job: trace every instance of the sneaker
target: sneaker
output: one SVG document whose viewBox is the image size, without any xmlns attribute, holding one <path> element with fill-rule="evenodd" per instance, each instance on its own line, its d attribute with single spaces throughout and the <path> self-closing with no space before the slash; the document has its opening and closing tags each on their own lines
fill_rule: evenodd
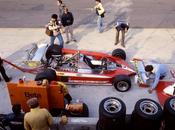
<svg viewBox="0 0 175 130">
<path fill-rule="evenodd" d="M 75 39 L 71 41 L 77 42 L 77 40 Z"/>
<path fill-rule="evenodd" d="M 66 44 L 70 43 L 70 41 L 66 41 Z"/>
</svg>

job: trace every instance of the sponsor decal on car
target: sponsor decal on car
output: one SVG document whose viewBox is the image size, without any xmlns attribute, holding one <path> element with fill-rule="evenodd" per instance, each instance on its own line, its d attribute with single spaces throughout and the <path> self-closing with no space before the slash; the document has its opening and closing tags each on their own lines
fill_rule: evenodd
<svg viewBox="0 0 175 130">
<path fill-rule="evenodd" d="M 109 81 L 97 81 L 83 80 L 74 80 L 70 79 L 69 82 L 76 83 L 84 83 L 82 84 L 87 83 L 89 83 L 92 84 L 90 83 L 95 84 L 109 84 Z"/>
</svg>

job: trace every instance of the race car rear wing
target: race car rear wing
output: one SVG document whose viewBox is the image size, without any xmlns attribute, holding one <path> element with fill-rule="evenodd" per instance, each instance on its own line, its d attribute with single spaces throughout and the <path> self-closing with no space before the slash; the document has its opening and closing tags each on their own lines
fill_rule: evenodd
<svg viewBox="0 0 175 130">
<path fill-rule="evenodd" d="M 28 65 L 30 67 L 36 67 L 40 65 L 41 63 L 41 61 L 43 57 L 48 46 L 49 45 L 44 43 L 42 44 L 38 44 L 40 45 L 34 44 L 33 43 L 33 47 L 29 50 L 27 52 L 27 61 L 25 61 L 26 65 Z"/>
</svg>

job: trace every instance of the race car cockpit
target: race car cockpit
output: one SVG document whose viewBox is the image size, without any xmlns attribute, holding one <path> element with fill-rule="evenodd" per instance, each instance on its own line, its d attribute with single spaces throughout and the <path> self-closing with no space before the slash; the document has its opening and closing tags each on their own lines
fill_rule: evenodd
<svg viewBox="0 0 175 130">
<path fill-rule="evenodd" d="M 91 59 L 85 55 L 83 57 L 83 61 L 92 69 L 98 69 L 103 70 L 107 70 L 107 59 L 105 58 L 100 59 L 102 60 L 95 60 Z"/>
</svg>

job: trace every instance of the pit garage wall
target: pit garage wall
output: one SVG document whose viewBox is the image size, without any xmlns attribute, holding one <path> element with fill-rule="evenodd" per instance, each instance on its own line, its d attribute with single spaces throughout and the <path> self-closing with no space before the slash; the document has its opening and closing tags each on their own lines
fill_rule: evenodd
<svg viewBox="0 0 175 130">
<path fill-rule="evenodd" d="M 58 117 L 54 117 L 54 123 L 51 129 L 52 130 L 96 130 L 96 124 L 98 120 L 98 118 L 83 118 L 69 117 L 68 120 L 68 124 L 66 125 L 61 125 L 59 124 L 60 120 L 60 118 Z"/>
</svg>

